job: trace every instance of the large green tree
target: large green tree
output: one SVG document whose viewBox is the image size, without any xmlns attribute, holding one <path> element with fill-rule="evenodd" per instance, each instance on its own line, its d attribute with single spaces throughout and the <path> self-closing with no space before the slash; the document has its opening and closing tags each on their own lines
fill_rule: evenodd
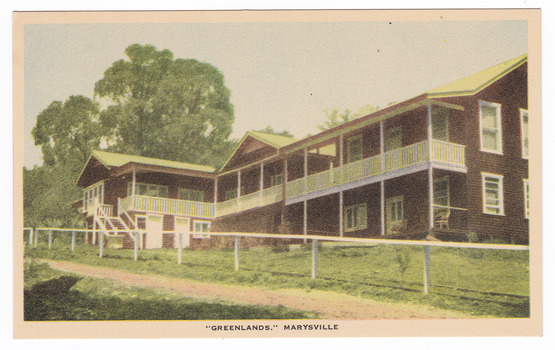
<svg viewBox="0 0 555 350">
<path fill-rule="evenodd" d="M 93 149 L 105 148 L 118 152 L 167 159 L 207 164 L 217 166 L 226 159 L 236 141 L 228 140 L 233 125 L 233 107 L 230 102 L 230 91 L 225 87 L 222 72 L 209 64 L 190 59 L 175 59 L 169 50 L 157 50 L 154 46 L 133 44 L 125 50 L 128 59 L 116 61 L 105 72 L 103 78 L 95 84 L 95 100 L 82 96 L 71 96 L 65 101 L 54 101 L 37 116 L 37 121 L 32 133 L 36 145 L 41 147 L 44 162 L 42 166 L 24 170 L 24 207 L 25 225 L 41 225 L 75 227 L 80 218 L 78 211 L 71 205 L 82 196 L 82 191 L 74 184 Z"/>
<path fill-rule="evenodd" d="M 48 166 L 64 166 L 69 167 L 74 171 L 79 171 L 88 158 L 92 150 L 98 148 L 105 137 L 99 122 L 100 105 L 86 96 L 71 96 L 65 102 L 57 101 L 53 102 L 37 116 L 37 121 L 32 133 L 36 145 L 41 147 L 44 163 Z"/>
<path fill-rule="evenodd" d="M 37 116 L 37 121 L 32 133 L 36 145 L 40 146 L 42 150 L 44 165 L 30 169 L 24 169 L 24 221 L 26 226 L 77 227 L 80 220 L 80 214 L 71 204 L 81 196 L 81 190 L 76 186 L 75 181 L 93 149 L 98 149 L 105 138 L 103 130 L 99 122 L 100 105 L 86 96 L 71 96 L 65 101 L 54 101 Z"/>
<path fill-rule="evenodd" d="M 105 72 L 103 78 L 95 84 L 95 95 L 107 102 L 108 106 L 101 114 L 102 125 L 110 130 L 109 139 L 111 149 L 118 152 L 179 161 L 216 165 L 226 158 L 229 147 L 228 140 L 234 119 L 229 89 L 225 86 L 223 74 L 214 66 L 191 59 L 174 59 L 172 53 L 167 50 L 158 51 L 154 46 L 134 44 L 125 49 L 127 58 L 115 62 Z"/>
</svg>

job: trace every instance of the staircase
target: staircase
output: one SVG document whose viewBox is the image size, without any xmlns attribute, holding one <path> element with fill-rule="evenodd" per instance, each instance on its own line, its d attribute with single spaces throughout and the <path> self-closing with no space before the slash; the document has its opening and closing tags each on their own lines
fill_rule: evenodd
<svg viewBox="0 0 555 350">
<path fill-rule="evenodd" d="M 122 234 L 127 234 L 134 242 L 136 238 L 134 232 L 138 231 L 136 223 L 131 218 L 128 214 L 119 207 L 120 216 L 113 216 L 112 206 L 103 204 L 101 204 L 96 207 L 94 219 L 101 231 L 108 236 L 116 236 Z M 126 216 L 131 225 L 127 225 L 121 216 Z"/>
</svg>

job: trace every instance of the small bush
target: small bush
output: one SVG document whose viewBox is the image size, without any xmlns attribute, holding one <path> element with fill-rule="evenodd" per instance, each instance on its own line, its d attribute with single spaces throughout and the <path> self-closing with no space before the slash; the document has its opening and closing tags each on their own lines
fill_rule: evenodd
<svg viewBox="0 0 555 350">
<path fill-rule="evenodd" d="M 475 243 L 478 242 L 479 238 L 477 234 L 475 232 L 471 232 L 467 234 L 467 242 L 471 243 Z"/>
<path fill-rule="evenodd" d="M 271 249 L 272 252 L 275 253 L 280 253 L 289 252 L 290 250 L 290 249 L 289 245 L 280 245 L 276 246 L 273 246 Z"/>
</svg>

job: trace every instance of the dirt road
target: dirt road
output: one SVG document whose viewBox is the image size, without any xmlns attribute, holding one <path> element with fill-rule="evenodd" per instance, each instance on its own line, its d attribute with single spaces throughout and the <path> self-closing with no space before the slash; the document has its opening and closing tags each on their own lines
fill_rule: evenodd
<svg viewBox="0 0 555 350">
<path fill-rule="evenodd" d="M 289 289 L 277 290 L 266 290 L 257 288 L 208 283 L 189 280 L 152 275 L 135 274 L 127 271 L 109 268 L 90 266 L 63 261 L 43 260 L 56 270 L 92 277 L 107 279 L 139 287 L 150 288 L 166 291 L 170 291 L 179 295 L 208 300 L 224 300 L 238 303 L 262 305 L 282 305 L 293 309 L 309 311 L 317 314 L 324 319 L 345 319 L 349 320 L 366 319 L 417 319 L 464 318 L 469 316 L 459 313 L 435 309 L 430 307 L 402 304 L 384 303 L 366 299 L 362 299 L 338 293 L 319 291 L 306 291 Z"/>
</svg>

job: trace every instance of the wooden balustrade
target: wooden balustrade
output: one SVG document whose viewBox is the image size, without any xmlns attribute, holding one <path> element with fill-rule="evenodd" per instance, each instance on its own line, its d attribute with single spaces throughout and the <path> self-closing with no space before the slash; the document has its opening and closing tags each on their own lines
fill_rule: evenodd
<svg viewBox="0 0 555 350">
<path fill-rule="evenodd" d="M 287 198 L 291 198 L 305 193 L 305 183 L 304 178 L 301 178 L 287 183 L 286 194 Z"/>
<path fill-rule="evenodd" d="M 429 141 L 423 141 L 417 143 L 358 161 L 310 175 L 306 178 L 297 179 L 287 183 L 286 194 L 287 198 L 291 198 L 308 193 L 314 192 L 335 186 L 407 167 L 429 161 Z M 135 195 L 120 200 L 120 205 L 124 211 L 132 210 L 167 214 L 209 218 L 214 218 L 214 210 L 216 205 L 218 216 L 220 216 L 271 204 L 283 200 L 283 184 L 269 188 L 233 199 L 215 204 L 162 198 Z M 434 140 L 431 143 L 432 161 L 465 167 L 465 146 Z M 382 170 L 382 157 L 384 157 L 384 167 Z"/>
<path fill-rule="evenodd" d="M 172 215 L 189 216 L 203 218 L 214 218 L 214 204 L 210 203 L 198 202 L 164 198 L 136 195 L 122 199 L 120 203 L 123 209 L 126 211 L 132 210 L 144 212 L 166 214 Z"/>
<path fill-rule="evenodd" d="M 283 185 L 279 185 L 266 189 L 262 190 L 262 200 L 261 205 L 263 206 L 278 202 L 282 200 L 283 200 Z"/>
<path fill-rule="evenodd" d="M 432 140 L 432 156 L 433 160 L 454 165 L 465 166 L 465 146 L 436 140 Z"/>
</svg>

